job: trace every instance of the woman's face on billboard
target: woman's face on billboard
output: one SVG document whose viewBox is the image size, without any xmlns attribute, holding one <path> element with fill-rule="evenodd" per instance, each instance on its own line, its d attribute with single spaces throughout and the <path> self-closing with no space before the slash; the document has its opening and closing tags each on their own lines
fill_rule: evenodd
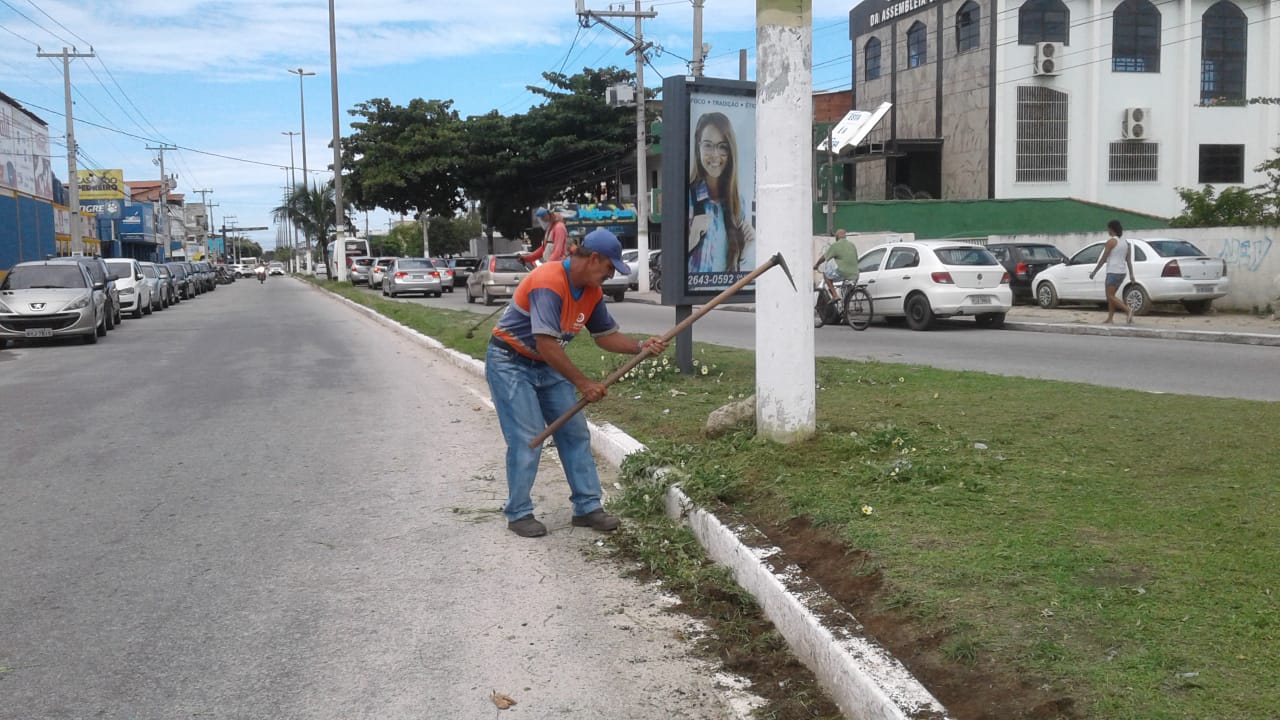
<svg viewBox="0 0 1280 720">
<path fill-rule="evenodd" d="M 730 160 L 730 147 L 724 134 L 713 125 L 708 124 L 704 127 L 699 141 L 698 148 L 701 165 L 709 177 L 717 179 L 723 174 Z"/>
</svg>

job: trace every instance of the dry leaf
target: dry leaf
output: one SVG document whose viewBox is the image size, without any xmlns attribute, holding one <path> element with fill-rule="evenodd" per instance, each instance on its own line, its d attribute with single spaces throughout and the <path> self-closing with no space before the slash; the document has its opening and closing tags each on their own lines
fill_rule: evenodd
<svg viewBox="0 0 1280 720">
<path fill-rule="evenodd" d="M 517 704 L 516 700 L 508 695 L 499 693 L 495 691 L 491 691 L 491 701 L 501 710 L 508 709 Z"/>
</svg>

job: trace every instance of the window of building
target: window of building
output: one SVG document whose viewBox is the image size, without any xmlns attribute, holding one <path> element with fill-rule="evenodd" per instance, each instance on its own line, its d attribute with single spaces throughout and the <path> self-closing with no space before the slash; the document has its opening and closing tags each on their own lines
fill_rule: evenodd
<svg viewBox="0 0 1280 720">
<path fill-rule="evenodd" d="M 1210 145 L 1199 145 L 1199 183 L 1242 183 L 1244 179 L 1244 145 Z"/>
<path fill-rule="evenodd" d="M 1019 35 L 1019 44 L 1026 45 L 1049 41 L 1069 44 L 1070 11 L 1062 0 L 1028 0 L 1020 6 L 1018 19 Z"/>
<path fill-rule="evenodd" d="M 1245 98 L 1245 83 L 1247 52 L 1247 19 L 1243 12 L 1233 3 L 1228 0 L 1222 0 L 1209 8 L 1203 15 L 1201 33 L 1202 45 L 1201 104 L 1211 105 L 1227 101 L 1242 102 Z"/>
<path fill-rule="evenodd" d="M 981 9 L 974 0 L 969 0 L 962 5 L 956 16 L 956 33 L 957 53 L 979 48 L 980 43 L 980 31 Z"/>
<path fill-rule="evenodd" d="M 878 38 L 872 37 L 866 43 L 864 49 L 864 80 L 868 81 L 880 78 L 881 56 L 881 43 Z"/>
<path fill-rule="evenodd" d="M 927 31 L 925 25 L 920 22 L 914 22 L 907 32 L 907 62 L 908 68 L 914 68 L 927 63 Z"/>
<path fill-rule="evenodd" d="M 1066 182 L 1068 165 L 1068 97 L 1066 93 L 1039 86 L 1019 86 L 1017 90 L 1017 121 L 1015 182 Z"/>
<path fill-rule="evenodd" d="M 1149 0 L 1124 0 L 1113 13 L 1112 62 L 1114 72 L 1160 72 L 1161 23 L 1161 14 Z"/>
<path fill-rule="evenodd" d="M 1109 182 L 1158 182 L 1158 144 L 1147 142 L 1112 142 L 1109 151 Z"/>
</svg>

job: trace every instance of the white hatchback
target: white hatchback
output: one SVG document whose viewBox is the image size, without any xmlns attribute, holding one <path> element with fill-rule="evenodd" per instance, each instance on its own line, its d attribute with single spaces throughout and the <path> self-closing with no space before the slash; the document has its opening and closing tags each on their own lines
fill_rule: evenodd
<svg viewBox="0 0 1280 720">
<path fill-rule="evenodd" d="M 1153 302 L 1180 302 L 1191 314 L 1202 314 L 1208 311 L 1213 300 L 1225 296 L 1230 288 L 1225 260 L 1207 256 L 1190 242 L 1179 239 L 1149 238 L 1128 238 L 1133 249 L 1133 265 L 1136 278 L 1129 278 L 1121 290 L 1121 298 L 1138 315 L 1148 313 Z M 1062 302 L 1106 302 L 1104 285 L 1105 268 L 1090 279 L 1089 274 L 1096 266 L 1105 244 L 1101 241 L 1087 246 L 1072 256 L 1066 263 L 1047 268 L 1036 276 L 1033 293 L 1040 307 L 1051 308 Z"/>
<path fill-rule="evenodd" d="M 116 283 L 119 295 L 121 312 L 128 313 L 135 319 L 152 312 L 151 289 L 137 261 L 130 258 L 109 258 L 105 260 L 110 271 L 117 275 Z"/>
<path fill-rule="evenodd" d="M 979 245 L 950 241 L 925 240 L 889 243 L 876 246 L 859 257 L 859 284 L 865 285 L 870 295 L 875 319 L 904 319 L 913 330 L 928 330 L 936 319 L 957 316 L 972 316 L 981 327 L 1001 327 L 1012 304 L 1009 275 L 991 253 Z"/>
</svg>

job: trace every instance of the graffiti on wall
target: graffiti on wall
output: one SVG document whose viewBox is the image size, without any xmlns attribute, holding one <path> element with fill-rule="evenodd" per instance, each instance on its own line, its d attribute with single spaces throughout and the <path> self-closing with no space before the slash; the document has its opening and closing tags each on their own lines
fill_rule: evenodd
<svg viewBox="0 0 1280 720">
<path fill-rule="evenodd" d="M 1223 247 L 1217 256 L 1229 264 L 1254 273 L 1261 267 L 1267 256 L 1272 245 L 1272 240 L 1268 235 L 1259 240 L 1228 238 L 1223 241 Z"/>
</svg>

